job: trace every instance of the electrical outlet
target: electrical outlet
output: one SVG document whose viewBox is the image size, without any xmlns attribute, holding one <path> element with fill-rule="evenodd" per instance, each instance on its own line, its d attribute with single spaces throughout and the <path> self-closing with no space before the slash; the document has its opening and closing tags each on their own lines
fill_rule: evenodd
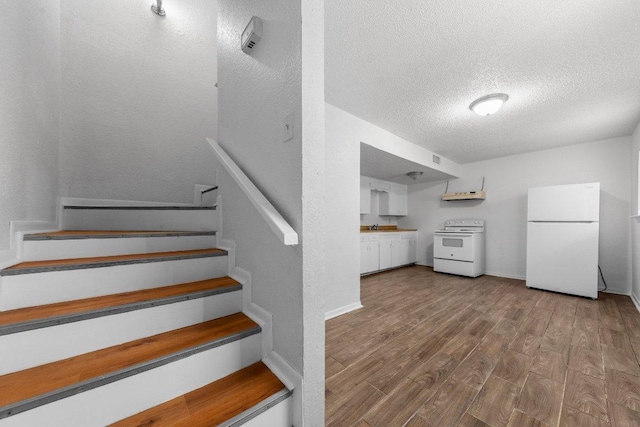
<svg viewBox="0 0 640 427">
<path fill-rule="evenodd" d="M 293 130 L 294 129 L 293 124 L 293 112 L 291 112 L 284 117 L 283 128 L 283 141 L 286 142 L 292 139 L 294 135 Z"/>
</svg>

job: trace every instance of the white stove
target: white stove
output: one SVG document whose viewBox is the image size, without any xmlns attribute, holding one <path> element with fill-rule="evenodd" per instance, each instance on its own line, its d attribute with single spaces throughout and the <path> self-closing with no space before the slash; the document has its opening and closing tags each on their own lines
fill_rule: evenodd
<svg viewBox="0 0 640 427">
<path fill-rule="evenodd" d="M 485 237 L 484 233 L 485 225 L 484 220 L 477 219 L 446 220 L 444 229 L 435 231 L 434 236 L 434 271 L 473 277 L 477 277 L 485 273 Z"/>
</svg>

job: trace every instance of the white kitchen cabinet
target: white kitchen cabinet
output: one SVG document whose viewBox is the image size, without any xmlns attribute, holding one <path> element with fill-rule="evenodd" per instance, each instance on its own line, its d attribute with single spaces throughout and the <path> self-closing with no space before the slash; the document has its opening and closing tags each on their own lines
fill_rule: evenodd
<svg viewBox="0 0 640 427">
<path fill-rule="evenodd" d="M 408 232 L 395 232 L 365 233 L 361 234 L 361 274 L 365 274 L 415 263 L 417 258 L 417 232 L 410 231 Z"/>
<path fill-rule="evenodd" d="M 397 267 L 402 265 L 402 241 L 398 235 L 398 238 L 391 241 L 391 268 Z"/>
<path fill-rule="evenodd" d="M 371 185 L 369 177 L 360 176 L 360 214 L 371 214 Z"/>
<path fill-rule="evenodd" d="M 411 239 L 413 240 L 409 240 L 409 264 L 412 264 L 417 262 L 417 239 Z"/>
<path fill-rule="evenodd" d="M 370 235 L 366 236 L 361 236 L 360 248 L 361 254 L 361 269 L 360 267 L 361 274 L 364 274 L 379 270 L 379 245 L 378 236 L 374 235 Z"/>
<path fill-rule="evenodd" d="M 379 269 L 382 270 L 391 268 L 391 247 L 392 241 L 389 239 L 381 239 L 379 242 Z"/>
<path fill-rule="evenodd" d="M 407 186 L 405 185 L 393 183 L 389 183 L 389 192 L 384 192 L 380 194 L 379 211 L 379 215 L 402 216 L 406 216 L 408 212 L 407 203 Z"/>
<path fill-rule="evenodd" d="M 403 232 L 402 235 L 401 253 L 402 261 L 402 265 L 416 263 L 417 259 L 417 232 Z"/>
</svg>

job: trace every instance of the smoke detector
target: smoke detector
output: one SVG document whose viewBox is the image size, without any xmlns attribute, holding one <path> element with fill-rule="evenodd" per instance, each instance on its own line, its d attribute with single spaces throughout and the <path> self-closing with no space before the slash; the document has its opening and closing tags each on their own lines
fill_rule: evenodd
<svg viewBox="0 0 640 427">
<path fill-rule="evenodd" d="M 257 43 L 261 40 L 262 36 L 263 20 L 257 16 L 253 16 L 246 27 L 242 34 L 241 39 L 241 48 L 244 53 L 250 54 Z"/>
</svg>

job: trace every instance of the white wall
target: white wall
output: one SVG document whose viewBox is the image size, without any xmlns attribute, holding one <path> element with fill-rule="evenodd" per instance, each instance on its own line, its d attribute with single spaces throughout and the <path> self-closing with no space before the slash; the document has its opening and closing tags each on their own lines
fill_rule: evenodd
<svg viewBox="0 0 640 427">
<path fill-rule="evenodd" d="M 62 1 L 61 16 L 62 100 L 61 105 L 61 196 L 158 201 L 193 202 L 193 184 L 213 184 L 215 179 L 213 164 L 214 157 L 203 140 L 208 136 L 217 136 L 217 91 L 216 24 L 217 5 L 215 1 L 193 0 L 165 2 L 166 17 L 161 18 L 150 11 L 151 1 L 114 0 L 106 4 L 82 0 Z"/>
<path fill-rule="evenodd" d="M 25 0 L 3 2 L 0 18 L 0 62 L 2 69 L 0 85 L 0 259 L 9 250 L 9 222 L 16 220 L 33 220 L 52 221 L 55 216 L 55 202 L 58 191 L 58 149 L 59 127 L 60 66 L 59 47 L 60 14 L 58 2 Z"/>
<path fill-rule="evenodd" d="M 638 170 L 638 158 L 640 150 L 640 122 L 634 132 L 632 138 L 632 146 L 630 155 L 631 159 L 631 207 L 630 212 L 634 217 L 630 219 L 631 225 L 632 253 L 632 295 L 640 311 L 640 215 L 640 207 L 638 206 L 640 189 L 638 185 L 639 181 Z"/>
<path fill-rule="evenodd" d="M 463 218 L 480 218 L 486 220 L 486 251 L 487 273 L 507 277 L 524 278 L 526 269 L 526 220 L 527 190 L 531 187 L 588 182 L 601 182 L 600 264 L 610 290 L 628 294 L 630 290 L 630 260 L 629 217 L 631 175 L 629 158 L 631 138 L 625 137 L 473 163 L 464 164 L 464 174 L 460 181 L 475 184 L 482 175 L 486 177 L 485 189 L 487 196 L 486 201 L 468 201 L 446 202 L 440 200 L 445 188 L 445 183 L 409 185 L 409 215 L 400 222 L 401 227 L 419 228 L 418 257 L 419 263 L 433 265 L 433 231 L 443 227 L 445 220 Z"/>
<path fill-rule="evenodd" d="M 236 264 L 252 274 L 252 300 L 273 315 L 273 350 L 287 361 L 303 378 L 303 383 L 294 391 L 295 425 L 319 426 L 324 424 L 324 334 L 322 289 L 324 266 L 324 216 L 323 202 L 325 190 L 323 96 L 323 2 L 308 0 L 275 0 L 271 2 L 220 0 L 218 26 L 219 78 L 219 143 L 299 234 L 302 244 L 292 247 L 282 245 L 225 174 L 220 174 L 220 192 L 222 199 L 223 238 L 236 241 Z M 262 39 L 249 56 L 240 51 L 240 35 L 253 14 L 264 20 Z M 290 113 L 294 116 L 294 139 L 283 142 L 284 118 Z"/>
<path fill-rule="evenodd" d="M 351 115 L 329 104 L 326 104 L 326 214 L 328 230 L 326 245 L 326 258 L 327 268 L 325 290 L 325 312 L 331 317 L 360 306 L 360 259 L 359 232 L 360 192 L 359 188 L 360 164 L 360 140 L 351 123 Z"/>
</svg>

